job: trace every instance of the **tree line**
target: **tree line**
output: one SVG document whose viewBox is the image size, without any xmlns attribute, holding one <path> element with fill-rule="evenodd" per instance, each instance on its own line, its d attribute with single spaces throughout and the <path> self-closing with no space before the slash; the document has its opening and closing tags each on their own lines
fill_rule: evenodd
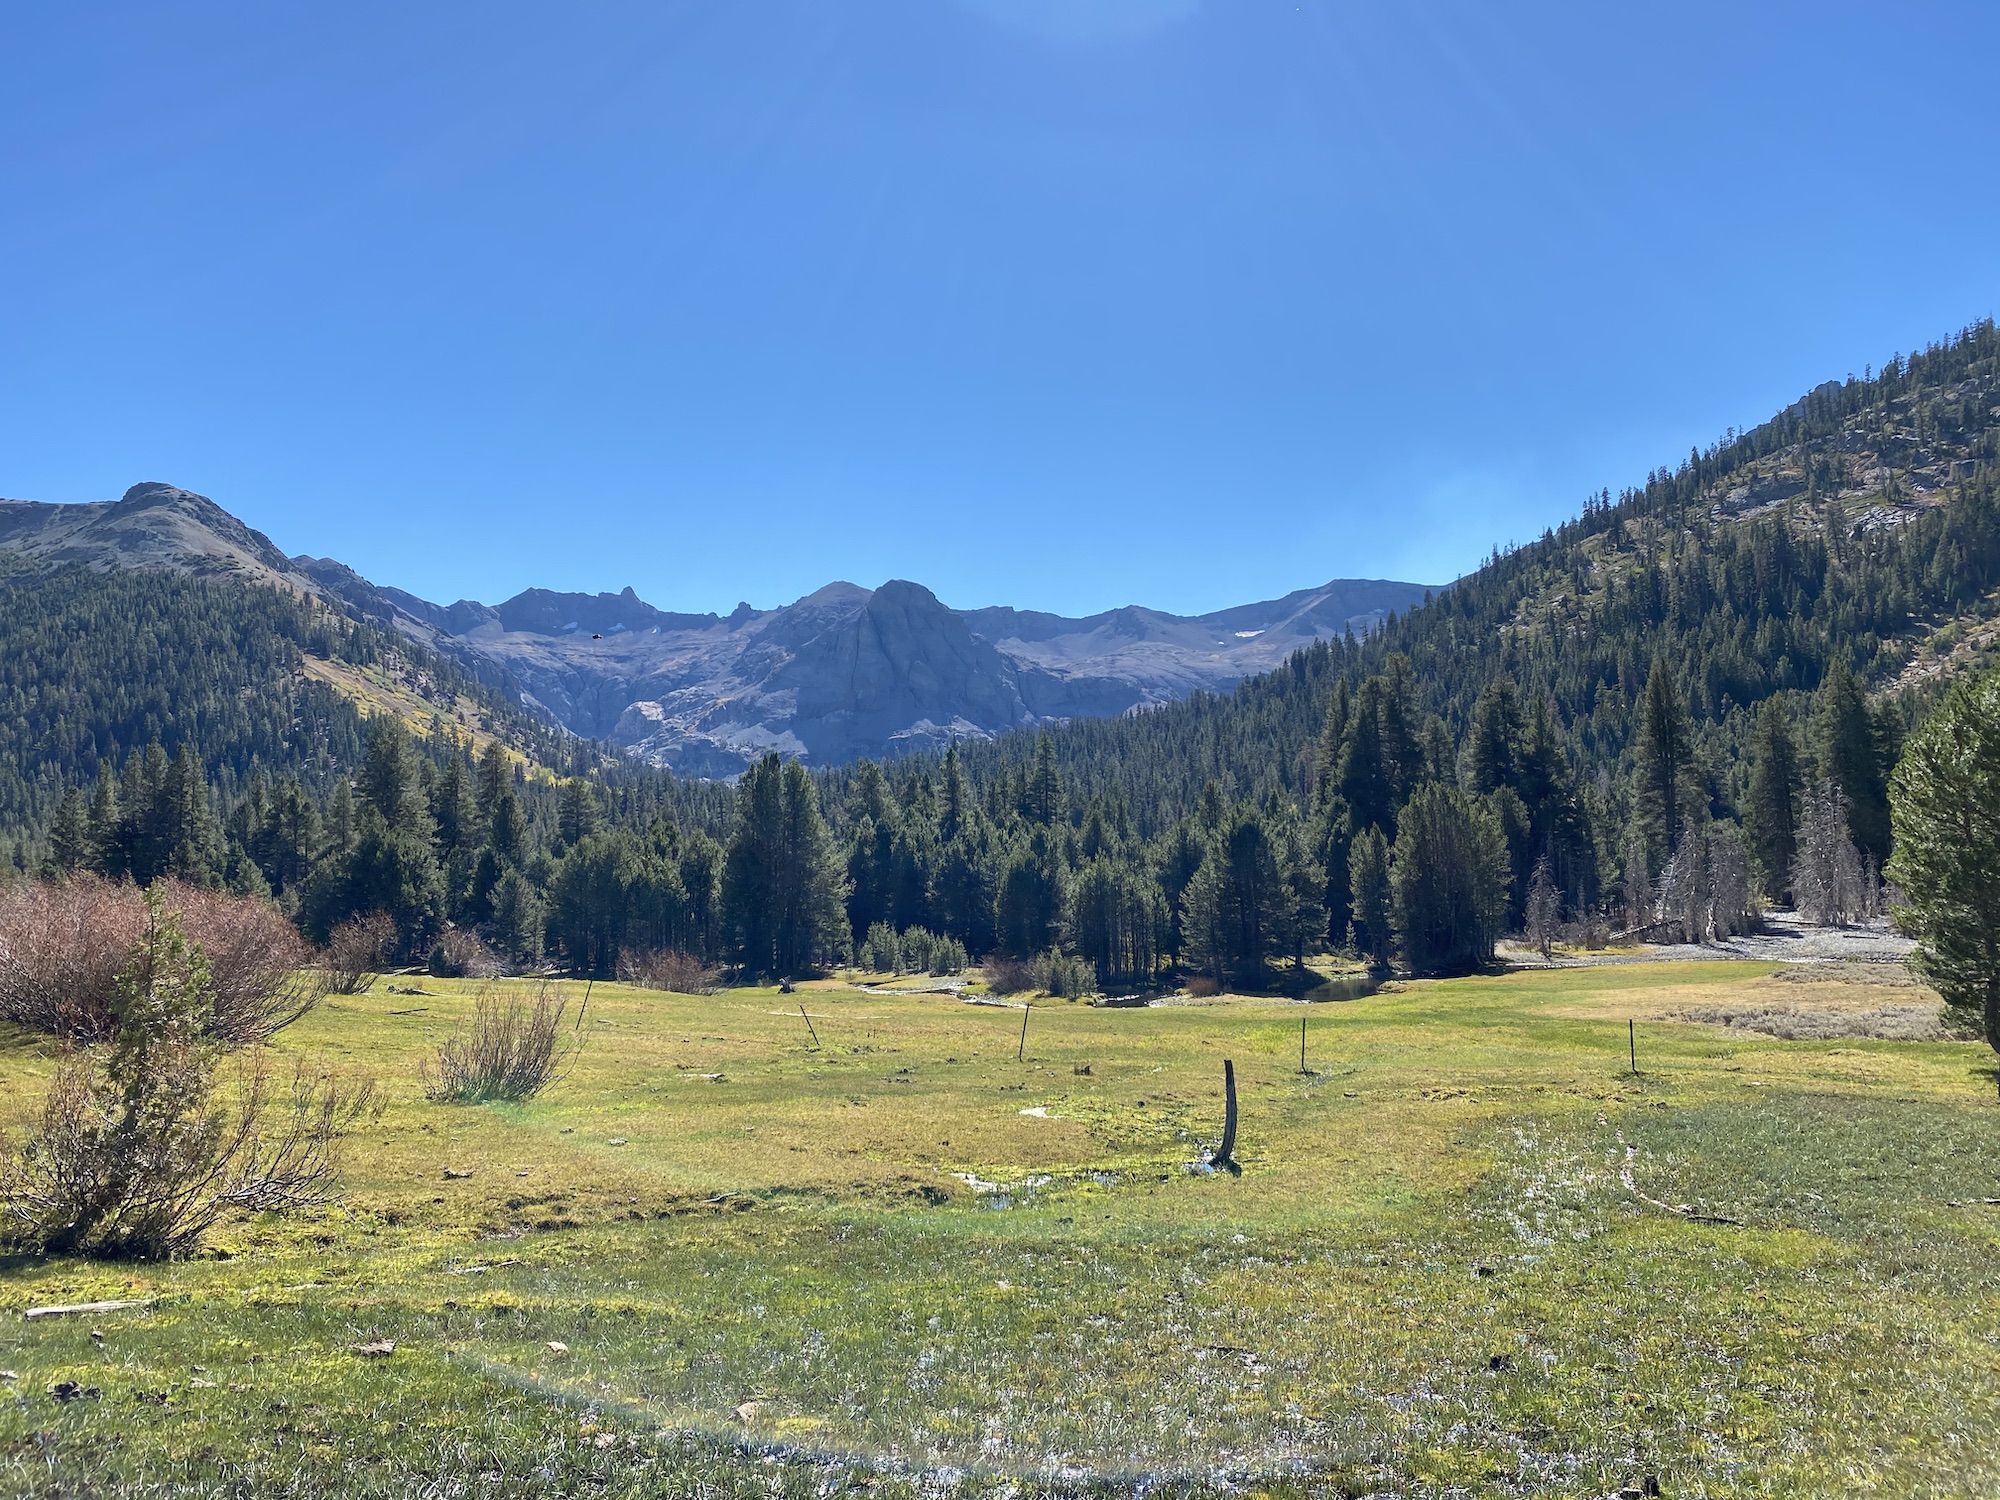
<svg viewBox="0 0 2000 1500">
<path fill-rule="evenodd" d="M 751 974 L 795 974 L 920 933 L 979 957 L 1061 958 L 1104 987 L 1143 987 L 1173 969 L 1235 983 L 1278 983 L 1329 945 L 1429 973 L 1477 966 L 1506 929 L 1618 925 L 1716 937 L 1742 928 L 1760 901 L 1794 901 L 1832 919 L 1870 909 L 1894 847 L 1888 786 L 1912 727 L 1938 698 L 1933 688 L 1869 694 L 1910 664 L 1926 630 L 1950 645 L 2000 582 L 2000 477 L 1991 466 L 2000 338 L 1984 323 L 1956 341 L 1814 395 L 1763 427 L 1729 439 L 1489 563 L 1376 633 L 1320 643 L 1232 693 L 921 756 L 813 772 L 766 760 L 731 787 L 681 781 L 521 722 L 494 693 L 409 644 L 308 602 L 219 582 L 50 569 L 0 593 L 0 624 L 21 652 L 0 659 L 0 703 L 19 709 L 1 788 L 21 868 L 90 869 L 143 882 L 163 875 L 271 894 L 314 938 L 367 911 L 391 916 L 404 957 L 419 957 L 447 926 L 481 933 L 513 960 L 609 973 L 624 953 L 674 949 Z M 438 717 L 422 734 L 359 711 L 301 677 L 299 655 L 393 668 L 476 706 L 495 740 L 474 755 L 467 726 Z M 1892 527 L 1858 523 L 1845 510 L 1845 451 L 1861 438 L 1911 465 L 1939 451 L 1976 455 L 1946 495 Z M 1723 502 L 1775 455 L 1790 455 L 1804 489 L 1746 520 Z M 75 631 L 53 635 L 32 616 L 42 598 Z"/>
</svg>

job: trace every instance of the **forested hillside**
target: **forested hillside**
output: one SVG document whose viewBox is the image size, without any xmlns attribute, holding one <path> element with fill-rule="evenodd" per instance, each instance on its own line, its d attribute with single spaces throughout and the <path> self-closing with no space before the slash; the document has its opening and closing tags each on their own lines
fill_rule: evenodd
<svg viewBox="0 0 2000 1500">
<path fill-rule="evenodd" d="M 2000 335 L 1986 322 L 1951 343 L 1814 393 L 1760 428 L 1725 440 L 1513 550 L 1368 637 L 1316 644 L 1231 694 L 818 776 L 767 762 L 733 791 L 609 761 L 594 746 L 555 737 L 419 646 L 284 591 L 150 573 L 16 570 L 0 592 L 0 687 L 7 712 L 0 808 L 26 866 L 185 877 L 274 893 L 316 938 L 375 910 L 391 915 L 402 953 L 420 957 L 448 926 L 479 931 L 519 963 L 554 957 L 597 972 L 658 948 L 760 972 L 793 972 L 855 954 L 892 964 L 1012 955 L 1061 988 L 1145 985 L 1174 965 L 1249 985 L 1271 982 L 1329 944 L 1435 971 L 1478 964 L 1504 928 L 1669 924 L 1694 937 L 1739 930 L 1763 898 L 1865 908 L 1890 850 L 1886 784 L 1903 735 L 1945 679 L 1992 652 L 2000 569 Z M 366 740 L 352 696 L 375 710 Z"/>
<path fill-rule="evenodd" d="M 1149 821 L 1185 811 L 1209 778 L 1246 792 L 1273 785 L 1297 794 L 1311 790 L 1326 693 L 1337 676 L 1353 687 L 1399 655 L 1409 662 L 1413 713 L 1438 716 L 1450 737 L 1463 736 L 1481 690 L 1504 674 L 1529 698 L 1552 698 L 1577 770 L 1612 792 L 1631 739 L 1634 707 L 1656 656 L 1668 662 L 1686 690 L 1703 747 L 1729 801 L 1728 767 L 1747 743 L 1751 709 L 1775 694 L 1795 713 L 1837 659 L 1877 690 L 1924 684 L 1938 667 L 1963 667 L 1994 650 L 1984 625 L 2000 612 L 2000 335 L 1988 321 L 1868 379 L 1823 387 L 1778 417 L 1617 495 L 1592 496 L 1577 518 L 1488 563 L 1362 642 L 1309 649 L 1226 698 L 1205 697 L 1123 722 L 1067 726 L 1056 739 L 1062 766 L 1091 790 L 1146 787 L 1134 810 Z M 1026 764 L 1032 744 L 1020 738 L 965 751 L 971 769 Z"/>
</svg>

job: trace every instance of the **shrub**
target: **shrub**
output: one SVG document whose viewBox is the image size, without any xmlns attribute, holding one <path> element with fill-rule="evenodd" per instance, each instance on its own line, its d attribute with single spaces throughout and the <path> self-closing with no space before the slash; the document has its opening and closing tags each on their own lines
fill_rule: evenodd
<svg viewBox="0 0 2000 1500">
<path fill-rule="evenodd" d="M 89 875 L 73 875 L 59 882 L 14 883 L 0 888 L 0 1018 L 80 1042 L 107 1040 L 117 1028 L 116 999 L 121 971 L 148 929 L 148 897 L 135 888 Z M 265 898 L 231 895 L 167 880 L 153 887 L 161 907 L 205 956 L 211 1000 L 202 1028 L 204 1036 L 235 1046 L 265 1039 L 311 1009 L 327 991 L 326 972 L 308 968 L 312 952 L 283 914 Z"/>
<path fill-rule="evenodd" d="M 1195 974 L 1188 978 L 1185 988 L 1188 995 L 1197 998 L 1205 998 L 1212 997 L 1220 993 L 1220 984 L 1213 976 L 1206 974 Z"/>
<path fill-rule="evenodd" d="M 169 1258 L 187 1255 L 218 1220 L 235 1211 L 300 1209 L 329 1201 L 336 1181 L 336 1145 L 372 1097 L 372 1085 L 346 1086 L 296 1065 L 285 1097 L 275 1097 L 261 1053 L 243 1064 L 233 1110 L 211 1102 L 221 1046 L 211 1029 L 220 994 L 203 947 L 189 940 L 163 894 L 147 895 L 145 929 L 126 957 L 109 1002 L 115 1041 L 105 1050 L 71 1049 L 58 1064 L 37 1132 L 0 1178 L 0 1240 L 39 1253 Z"/>
<path fill-rule="evenodd" d="M 931 972 L 933 956 L 939 940 L 927 930 L 920 927 L 912 927 L 904 931 L 899 938 L 899 972 L 926 974 Z"/>
<path fill-rule="evenodd" d="M 968 956 L 962 942 L 953 937 L 939 937 L 931 950 L 929 969 L 931 975 L 939 977 L 962 974 L 968 965 Z"/>
<path fill-rule="evenodd" d="M 496 978 L 501 972 L 501 965 L 487 945 L 471 930 L 447 923 L 432 948 L 427 963 L 427 972 L 435 978 Z"/>
<path fill-rule="evenodd" d="M 691 995 L 710 995 L 719 987 L 720 973 L 706 964 L 696 955 L 683 950 L 667 948 L 651 950 L 628 950 L 621 955 L 618 967 L 619 978 L 624 982 L 642 988 Z"/>
<path fill-rule="evenodd" d="M 326 951 L 326 959 L 332 992 L 344 995 L 357 995 L 367 991 L 394 951 L 398 939 L 394 921 L 384 912 L 376 911 L 353 918 L 335 928 L 330 935 Z"/>
<path fill-rule="evenodd" d="M 463 1103 L 530 1099 L 561 1079 L 581 1046 L 582 1014 L 565 1034 L 568 1000 L 546 982 L 539 987 L 531 1004 L 522 992 L 488 988 L 477 997 L 471 1024 L 440 1046 L 435 1066 L 425 1062 L 419 1069 L 426 1097 L 437 1103 Z"/>
<path fill-rule="evenodd" d="M 1054 997 L 1073 999 L 1093 993 L 1097 989 L 1094 967 L 1086 960 L 1051 949 L 1034 960 L 1035 987 Z"/>
<path fill-rule="evenodd" d="M 858 955 L 859 967 L 874 972 L 901 972 L 901 945 L 893 929 L 886 923 L 878 922 L 870 925 Z"/>
<path fill-rule="evenodd" d="M 982 966 L 989 990 L 998 995 L 1014 994 L 1033 989 L 1036 983 L 1034 967 L 1029 961 L 1013 957 L 995 956 L 987 959 Z"/>
</svg>

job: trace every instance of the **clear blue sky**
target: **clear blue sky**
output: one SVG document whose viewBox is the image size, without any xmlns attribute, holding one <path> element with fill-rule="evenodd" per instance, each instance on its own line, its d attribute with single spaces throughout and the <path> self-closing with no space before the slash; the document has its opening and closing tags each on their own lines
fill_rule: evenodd
<svg viewBox="0 0 2000 1500">
<path fill-rule="evenodd" d="M 1210 609 L 1346 574 L 1444 580 L 1629 480 L 1834 378 L 2000 309 L 2000 4 L 1579 4 L 1338 0 L 633 0 L 629 3 L 66 4 L 9 6 L 0 38 L 0 495 L 59 500 L 108 498 L 144 478 L 207 492 L 292 550 L 328 554 L 426 596 L 500 598 L 526 585 L 638 591 L 670 608 L 777 604 L 833 579 L 919 578 L 952 604 Z"/>
</svg>

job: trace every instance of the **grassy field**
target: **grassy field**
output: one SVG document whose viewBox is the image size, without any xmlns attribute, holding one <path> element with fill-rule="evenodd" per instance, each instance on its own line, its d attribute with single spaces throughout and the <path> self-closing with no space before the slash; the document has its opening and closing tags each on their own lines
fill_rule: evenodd
<svg viewBox="0 0 2000 1500">
<path fill-rule="evenodd" d="M 430 980 L 327 1003 L 280 1044 L 380 1078 L 387 1105 L 352 1144 L 343 1209 L 230 1227 L 211 1258 L 170 1266 L 0 1261 L 0 1494 L 776 1495 L 994 1493 L 1597 1495 L 1655 1484 L 1666 1496 L 2000 1494 L 2000 1206 L 2000 1114 L 1988 1050 L 1959 1042 L 1794 1041 L 1671 1019 L 1682 1012 L 1869 1014 L 1912 993 L 1740 964 L 1652 964 L 1414 984 L 1338 1005 L 1242 999 L 1135 1010 L 1038 1002 L 1018 1062 L 1021 1010 L 828 986 L 686 998 L 597 986 L 574 1073 L 526 1106 L 427 1104 L 415 1067 L 469 1010 L 471 987 Z M 51 1062 L 38 1042 L 0 1038 L 0 1128 L 26 1124 Z M 1220 1127 L 1223 1058 L 1242 1084 L 1241 1178 L 1188 1170 Z M 114 1297 L 156 1299 L 100 1318 L 22 1319 L 27 1306 Z M 1627 1066 L 1627 1020 L 1637 1019 L 1640 1073 Z M 98 1393 L 57 1401 L 59 1381 Z"/>
</svg>

